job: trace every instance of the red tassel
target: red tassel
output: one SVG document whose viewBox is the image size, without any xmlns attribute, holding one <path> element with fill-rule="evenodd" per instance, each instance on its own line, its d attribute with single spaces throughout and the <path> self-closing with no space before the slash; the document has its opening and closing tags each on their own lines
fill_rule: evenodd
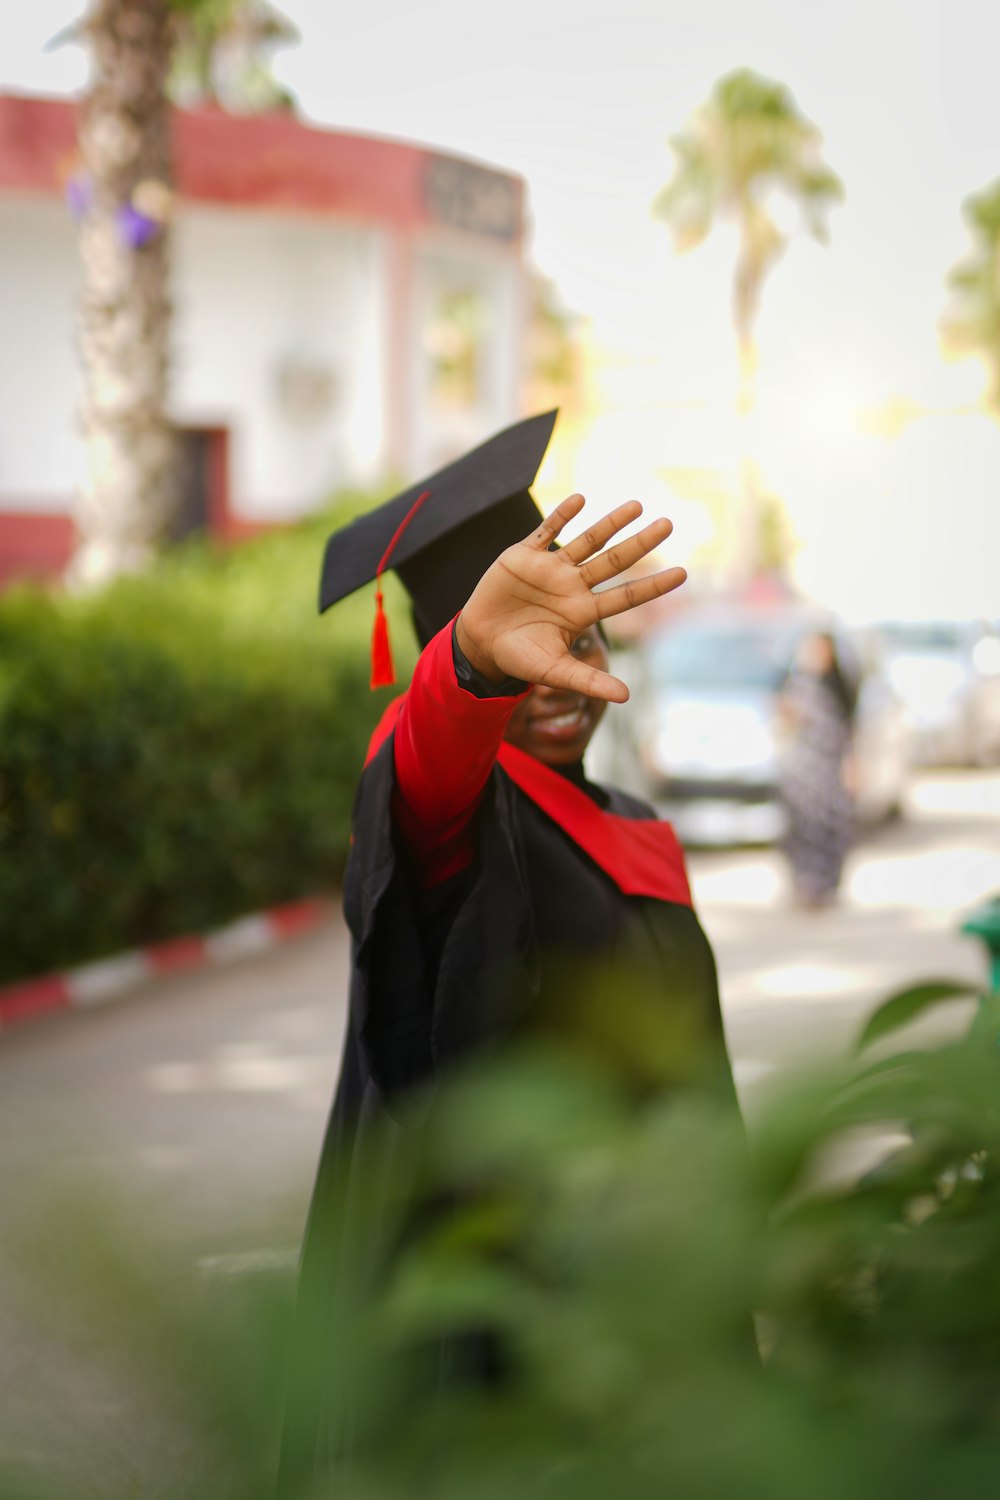
<svg viewBox="0 0 1000 1500">
<path fill-rule="evenodd" d="M 426 499 L 430 497 L 430 491 L 424 491 L 418 497 L 397 527 L 379 563 L 376 573 L 375 615 L 371 646 L 371 670 L 370 685 L 372 689 L 395 684 L 395 674 L 387 621 L 383 605 L 383 597 L 378 582 L 402 533 Z"/>
<path fill-rule="evenodd" d="M 370 685 L 372 689 L 393 685 L 396 681 L 387 621 L 383 605 L 382 591 L 378 589 L 375 595 L 375 618 L 373 627 L 371 647 L 371 672 Z"/>
</svg>

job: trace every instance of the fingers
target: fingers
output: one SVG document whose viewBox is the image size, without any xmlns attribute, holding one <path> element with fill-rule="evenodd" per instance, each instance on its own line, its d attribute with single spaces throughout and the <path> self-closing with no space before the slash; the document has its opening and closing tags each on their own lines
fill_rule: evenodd
<svg viewBox="0 0 1000 1500">
<path fill-rule="evenodd" d="M 542 521 L 537 529 L 525 539 L 528 544 L 536 547 L 540 550 L 546 550 L 557 537 L 568 522 L 579 513 L 585 503 L 583 495 L 573 494 L 556 507 L 550 515 Z"/>
<path fill-rule="evenodd" d="M 574 572 L 589 591 L 609 581 L 653 552 L 672 533 L 672 523 L 666 518 L 658 518 L 634 535 L 602 551 L 608 541 L 643 512 L 638 501 L 628 501 L 611 511 L 567 545 L 558 555 L 560 562 L 568 565 L 567 578 Z M 679 587 L 688 577 L 684 568 L 674 567 L 649 576 L 630 580 L 592 595 L 599 621 L 632 609 Z M 540 680 L 551 686 L 564 687 L 605 701 L 626 702 L 629 695 L 625 683 L 567 655 L 551 665 L 548 675 Z M 544 552 L 585 505 L 583 497 L 575 493 L 562 502 L 527 539 L 525 545 Z"/>
<path fill-rule="evenodd" d="M 614 534 L 642 514 L 642 508 L 638 501 L 629 501 L 617 507 L 577 537 L 564 548 L 563 555 L 574 564 L 580 564 L 601 550 Z"/>
<path fill-rule="evenodd" d="M 672 531 L 672 523 L 665 517 L 653 522 L 635 535 L 622 541 L 580 567 L 578 572 L 590 588 L 607 581 L 631 567 L 665 541 Z"/>
<path fill-rule="evenodd" d="M 548 687 L 564 689 L 576 693 L 610 702 L 623 703 L 629 699 L 629 691 L 625 683 L 610 674 L 579 661 L 568 654 L 557 660 L 540 680 Z"/>
<path fill-rule="evenodd" d="M 687 577 L 686 570 L 678 566 L 650 576 L 632 580 L 594 595 L 599 618 L 603 620 L 616 614 L 620 614 L 658 597 L 680 586 Z"/>
</svg>

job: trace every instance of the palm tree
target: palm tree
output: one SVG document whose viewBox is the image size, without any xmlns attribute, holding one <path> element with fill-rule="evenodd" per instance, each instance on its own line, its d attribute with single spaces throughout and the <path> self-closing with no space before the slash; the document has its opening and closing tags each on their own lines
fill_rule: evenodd
<svg viewBox="0 0 1000 1500">
<path fill-rule="evenodd" d="M 953 296 L 953 303 L 941 322 L 944 344 L 960 357 L 980 357 L 988 371 L 987 404 L 1000 416 L 1000 183 L 999 179 L 989 187 L 965 200 L 963 214 L 970 228 L 974 242 L 972 253 L 952 269 L 946 283 Z"/>
<path fill-rule="evenodd" d="M 77 512 L 78 545 L 69 576 L 79 585 L 92 585 L 146 563 L 167 527 L 175 505 L 175 472 L 167 409 L 170 318 L 169 255 L 171 205 L 170 80 L 179 45 L 196 34 L 202 56 L 210 61 L 214 41 L 239 36 L 246 45 L 248 17 L 256 18 L 259 29 L 248 40 L 272 41 L 277 16 L 257 0 L 92 0 L 86 15 L 63 36 L 84 41 L 90 51 L 92 76 L 81 114 L 79 140 L 82 169 L 76 192 L 82 266 L 81 345 L 84 373 L 82 420 L 87 462 Z"/>
<path fill-rule="evenodd" d="M 82 165 L 79 241 L 83 275 L 80 334 L 84 373 L 82 420 L 87 462 L 77 513 L 78 545 L 70 575 L 79 584 L 94 584 L 145 563 L 169 517 L 173 500 L 170 432 L 166 412 L 169 319 L 168 248 L 170 133 L 167 87 L 173 40 L 173 14 L 169 0 L 94 0 L 81 25 L 91 55 L 92 77 L 80 119 L 79 140 Z"/>
<path fill-rule="evenodd" d="M 739 245 L 733 279 L 732 314 L 739 355 L 738 412 L 745 417 L 755 405 L 757 360 L 755 330 L 764 282 L 787 246 L 791 234 L 777 208 L 782 201 L 799 209 L 803 228 L 816 239 L 826 241 L 826 211 L 843 197 L 842 183 L 821 159 L 821 137 L 816 127 L 801 114 L 788 88 L 743 68 L 719 80 L 706 103 L 697 110 L 685 130 L 670 141 L 676 160 L 673 175 L 654 203 L 654 212 L 670 225 L 677 249 L 683 252 L 702 244 L 718 220 L 731 219 L 738 228 Z M 752 573 L 759 549 L 756 465 L 745 451 L 742 466 L 743 503 L 737 516 L 741 570 Z"/>
<path fill-rule="evenodd" d="M 274 77 L 269 56 L 275 49 L 297 39 L 297 29 L 267 0 L 172 0 L 178 15 L 178 29 L 170 85 L 173 100 L 182 105 L 213 103 L 238 112 L 290 107 L 292 99 Z"/>
</svg>

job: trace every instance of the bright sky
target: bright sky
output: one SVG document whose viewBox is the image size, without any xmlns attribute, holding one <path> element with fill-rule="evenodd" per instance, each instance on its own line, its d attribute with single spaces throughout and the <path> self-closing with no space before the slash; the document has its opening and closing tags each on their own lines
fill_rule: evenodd
<svg viewBox="0 0 1000 1500">
<path fill-rule="evenodd" d="M 667 141 L 724 71 L 745 64 L 786 83 L 824 136 L 826 158 L 847 185 L 846 203 L 831 215 L 831 245 L 795 242 L 767 285 L 760 324 L 761 396 L 757 449 L 768 484 L 784 499 L 800 538 L 798 577 L 815 595 L 855 613 L 1000 613 L 1000 427 L 973 411 L 983 380 L 975 363 L 945 364 L 936 337 L 947 271 L 966 249 L 961 199 L 1000 177 L 1000 116 L 995 83 L 1000 14 L 994 0 L 777 0 L 513 0 L 489 9 L 454 0 L 371 0 L 350 8 L 319 0 L 282 0 L 304 41 L 278 62 L 305 115 L 325 124 L 439 145 L 520 172 L 529 184 L 533 258 L 559 285 L 566 303 L 589 317 L 599 354 L 597 418 L 575 454 L 574 482 L 598 504 L 635 494 L 676 517 L 680 558 L 697 543 L 705 518 L 675 482 L 679 470 L 732 467 L 737 450 L 730 405 L 734 364 L 727 308 L 733 243 L 722 233 L 690 257 L 676 258 L 649 205 L 671 169 Z M 34 0 L 5 18 L 0 86 L 59 93 L 79 87 L 84 66 L 77 48 L 44 54 L 43 42 L 80 12 L 84 0 Z M 900 398 L 927 412 L 893 439 L 862 430 L 857 414 Z"/>
</svg>

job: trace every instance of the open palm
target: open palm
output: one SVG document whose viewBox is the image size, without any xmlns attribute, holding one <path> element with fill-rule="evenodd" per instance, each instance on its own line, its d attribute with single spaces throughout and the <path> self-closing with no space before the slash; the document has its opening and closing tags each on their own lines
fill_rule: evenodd
<svg viewBox="0 0 1000 1500">
<path fill-rule="evenodd" d="M 622 680 L 576 659 L 570 650 L 578 636 L 598 621 L 626 611 L 666 593 L 683 582 L 687 573 L 678 567 L 593 592 L 649 554 L 669 536 L 673 524 L 662 518 L 602 552 L 607 542 L 642 513 L 642 506 L 634 500 L 619 506 L 563 548 L 548 550 L 565 525 L 582 510 L 583 496 L 573 495 L 563 502 L 529 537 L 505 550 L 483 576 L 458 619 L 458 644 L 475 667 L 493 681 L 510 676 L 615 702 L 626 702 L 629 692 Z"/>
</svg>

